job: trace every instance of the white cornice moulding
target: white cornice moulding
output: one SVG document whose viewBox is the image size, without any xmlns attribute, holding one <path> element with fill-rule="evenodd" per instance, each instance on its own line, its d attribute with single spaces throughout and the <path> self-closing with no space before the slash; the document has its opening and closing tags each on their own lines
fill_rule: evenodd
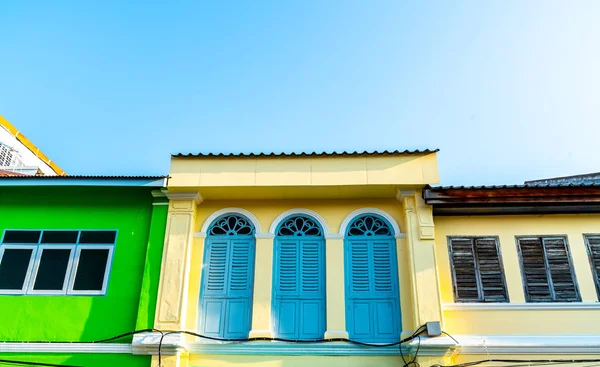
<svg viewBox="0 0 600 367">
<path fill-rule="evenodd" d="M 202 196 L 197 192 L 172 192 L 166 191 L 165 193 L 167 198 L 170 200 L 192 200 L 196 201 L 197 204 L 200 204 L 203 200 Z"/>
<path fill-rule="evenodd" d="M 539 354 L 543 355 L 552 354 L 563 354 L 567 355 L 576 354 L 598 354 L 600 351 L 600 334 L 572 335 L 567 334 L 562 335 L 472 335 L 452 335 L 460 344 L 458 354 Z"/>
<path fill-rule="evenodd" d="M 531 355 L 566 354 L 598 354 L 600 350 L 600 334 L 550 335 L 486 335 L 454 334 L 457 344 L 449 336 L 431 337 L 421 337 L 403 345 L 402 353 L 406 355 L 415 352 L 418 347 L 420 356 L 442 356 L 462 354 L 508 355 L 512 354 Z M 187 344 L 181 334 L 171 334 L 164 337 L 161 349 L 161 353 L 165 355 L 173 355 L 187 350 L 191 354 L 237 355 L 297 355 L 368 356 L 400 356 L 398 347 L 369 347 L 340 342 L 314 343 L 315 344 L 259 341 L 251 342 L 194 342 Z M 157 354 L 161 334 L 157 333 L 146 333 L 133 336 L 132 354 Z M 48 350 L 53 349 L 52 344 L 44 344 Z"/>
<path fill-rule="evenodd" d="M 156 198 L 162 198 L 166 197 L 166 190 L 162 189 L 163 190 L 155 190 L 151 191 L 152 196 Z"/>
<path fill-rule="evenodd" d="M 154 355 L 158 354 L 159 346 L 160 344 L 160 350 L 162 355 L 175 355 L 178 353 L 184 352 L 187 348 L 184 336 L 183 334 L 173 334 L 165 335 L 162 339 L 162 344 L 161 341 L 162 334 L 157 332 L 150 332 L 146 333 L 134 334 L 131 347 L 132 353 L 136 355 Z"/>
<path fill-rule="evenodd" d="M 32 342 L 22 343 L 7 342 L 3 343 L 0 343 L 0 353 L 68 353 L 96 353 L 100 354 L 104 353 L 119 354 L 132 354 L 132 346 L 129 344 L 116 344 L 108 343 L 104 344 L 94 343 L 53 343 L 49 342 L 45 343 L 38 343 Z"/>
<path fill-rule="evenodd" d="M 591 309 L 600 310 L 600 303 L 596 302 L 572 302 L 566 303 L 557 302 L 553 303 L 447 303 L 443 305 L 443 311 L 485 311 L 508 310 L 584 310 Z"/>
<path fill-rule="evenodd" d="M 328 355 L 335 356 L 400 356 L 399 348 L 397 346 L 391 347 L 383 347 L 379 348 L 360 346 L 342 342 L 335 342 L 308 344 L 304 343 L 269 342 L 257 342 L 213 343 L 194 342 L 189 344 L 189 354 L 196 354 L 233 355 L 309 355 L 324 356 Z M 402 351 L 405 355 L 409 355 L 412 349 L 412 345 L 408 346 L 404 345 Z M 419 355 L 428 355 L 421 346 Z"/>
<path fill-rule="evenodd" d="M 398 190 L 396 197 L 397 200 L 400 201 L 405 197 L 412 197 L 416 195 L 416 191 L 414 190 Z"/>
</svg>

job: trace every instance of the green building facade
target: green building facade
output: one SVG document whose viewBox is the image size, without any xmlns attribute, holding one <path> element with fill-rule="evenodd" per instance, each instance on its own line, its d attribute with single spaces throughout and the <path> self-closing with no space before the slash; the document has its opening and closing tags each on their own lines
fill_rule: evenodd
<svg viewBox="0 0 600 367">
<path fill-rule="evenodd" d="M 168 204 L 161 190 L 167 181 L 164 177 L 6 176 L 0 178 L 0 308 L 0 360 L 45 363 L 51 365 L 91 367 L 149 366 L 150 356 L 136 353 L 131 344 L 132 335 L 109 341 L 98 342 L 115 336 L 153 327 Z"/>
</svg>

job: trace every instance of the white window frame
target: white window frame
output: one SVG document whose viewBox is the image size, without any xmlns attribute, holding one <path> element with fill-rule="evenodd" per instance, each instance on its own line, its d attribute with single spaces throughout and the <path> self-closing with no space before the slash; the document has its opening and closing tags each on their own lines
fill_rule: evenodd
<svg viewBox="0 0 600 367">
<path fill-rule="evenodd" d="M 32 270 L 37 254 L 38 244 L 26 244 L 28 245 L 20 244 L 2 244 L 0 247 L 0 263 L 1 263 L 6 249 L 31 249 L 32 253 L 30 259 L 26 272 L 22 288 L 20 290 L 6 289 L 0 289 L 0 294 L 25 294 L 30 282 L 30 279 L 33 273 Z"/>
<path fill-rule="evenodd" d="M 73 265 L 74 256 L 76 248 L 76 245 L 72 244 L 67 245 L 55 244 L 40 244 L 37 251 L 32 274 L 33 274 L 31 281 L 27 290 L 27 294 L 48 295 L 66 295 L 67 292 L 68 278 L 70 274 L 70 270 Z M 42 254 L 45 249 L 55 250 L 66 249 L 71 251 L 70 255 L 69 260 L 63 281 L 63 285 L 61 290 L 35 290 L 34 287 L 38 274 L 39 267 L 41 260 Z"/>
<path fill-rule="evenodd" d="M 114 248 L 114 245 L 104 244 L 100 245 L 88 244 L 83 245 L 77 245 L 75 252 L 74 261 L 71 267 L 69 278 L 67 294 L 70 295 L 105 295 L 107 290 L 108 281 L 111 267 Z M 101 250 L 107 249 L 109 251 L 105 268 L 102 289 L 100 290 L 73 290 L 76 275 L 79 264 L 80 255 L 82 249 Z"/>
</svg>

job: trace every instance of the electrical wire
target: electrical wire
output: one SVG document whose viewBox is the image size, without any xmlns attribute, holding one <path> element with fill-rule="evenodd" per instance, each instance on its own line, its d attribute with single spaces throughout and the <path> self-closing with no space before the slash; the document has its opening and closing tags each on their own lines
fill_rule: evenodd
<svg viewBox="0 0 600 367">
<path fill-rule="evenodd" d="M 460 345 L 460 344 L 453 336 L 448 333 L 444 331 L 442 331 L 442 334 L 444 334 L 449 337 L 458 345 Z"/>
<path fill-rule="evenodd" d="M 600 362 L 600 359 L 551 359 L 547 360 L 529 359 L 495 359 L 491 358 L 493 359 L 488 359 L 469 362 L 459 364 L 449 365 L 441 365 L 437 364 L 430 367 L 469 367 L 478 365 L 489 362 L 490 363 L 520 363 L 519 366 L 523 366 L 521 363 L 531 363 L 531 365 L 535 365 L 560 364 L 572 364 L 583 363 Z M 495 366 L 498 367 L 508 367 L 506 366 Z"/>
<path fill-rule="evenodd" d="M 204 335 L 190 331 L 180 330 L 141 329 L 121 334 L 108 338 L 86 342 L 60 341 L 47 341 L 38 343 L 56 344 L 61 343 L 73 343 L 92 344 L 107 343 L 138 334 L 149 332 L 156 332 L 161 334 L 158 347 L 158 361 L 160 367 L 162 362 L 162 348 L 165 336 L 176 334 L 183 334 L 209 340 L 225 342 L 279 341 L 293 343 L 315 343 L 344 342 L 367 347 L 385 348 L 386 347 L 399 346 L 400 350 L 400 354 L 404 363 L 404 367 L 421 367 L 416 361 L 421 345 L 421 340 L 420 335 L 426 331 L 426 325 L 422 325 L 411 335 L 397 342 L 392 343 L 378 344 L 362 342 L 346 338 L 318 339 L 303 340 L 279 338 L 257 337 L 259 338 L 221 338 Z M 545 360 L 529 359 L 492 359 L 480 360 L 450 365 L 446 365 L 434 364 L 429 367 L 471 367 L 487 363 L 492 363 L 494 367 L 512 367 L 545 366 L 559 364 L 600 363 L 600 359 L 549 359 Z M 0 359 L 0 364 L 28 366 L 53 367 L 83 367 L 81 366 L 10 360 Z M 407 362 L 402 351 L 402 344 L 406 343 L 415 339 L 418 338 L 418 344 L 412 359 Z M 458 345 L 461 345 L 453 336 L 442 330 L 442 334 L 447 335 Z M 19 343 L 28 344 L 37 342 L 19 342 L 9 341 L 12 343 Z M 507 365 L 498 365 L 495 363 L 506 363 Z"/>
<path fill-rule="evenodd" d="M 380 344 L 366 343 L 345 338 L 325 339 L 319 339 L 301 340 L 278 338 L 221 338 L 211 337 L 189 331 L 181 330 L 159 331 L 161 334 L 158 347 L 158 366 L 161 367 L 162 355 L 161 350 L 163 341 L 166 336 L 174 334 L 184 334 L 217 341 L 241 342 L 254 341 L 278 341 L 296 343 L 315 343 L 342 342 L 347 342 L 358 345 L 369 347 L 384 347 L 401 346 L 402 344 L 412 340 L 420 334 L 424 332 L 425 325 L 421 325 L 412 335 L 397 342 L 392 343 Z M 415 357 L 409 364 L 414 363 Z M 420 346 L 420 338 L 419 340 L 419 348 Z"/>
<path fill-rule="evenodd" d="M 402 346 L 400 343 L 399 348 L 399 352 L 401 357 L 404 364 L 403 367 L 406 367 L 414 361 L 410 362 L 407 363 L 404 357 L 404 355 L 402 351 Z M 415 331 L 415 332 L 410 336 L 414 338 L 415 336 L 419 335 L 425 331 L 426 330 L 421 330 L 424 328 L 426 329 L 426 325 L 423 325 L 418 328 Z M 416 360 L 416 355 L 415 358 Z"/>
<path fill-rule="evenodd" d="M 68 365 L 58 364 L 54 364 L 38 362 L 22 361 L 12 360 L 0 359 L 0 364 L 11 365 L 32 366 L 56 367 L 83 367 L 81 366 Z"/>
</svg>

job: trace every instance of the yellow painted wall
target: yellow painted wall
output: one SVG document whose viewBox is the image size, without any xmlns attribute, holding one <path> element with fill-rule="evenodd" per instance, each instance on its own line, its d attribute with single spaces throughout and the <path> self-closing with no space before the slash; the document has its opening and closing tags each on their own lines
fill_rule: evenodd
<svg viewBox="0 0 600 367">
<path fill-rule="evenodd" d="M 256 367 L 304 367 L 308 366 L 315 367 L 340 367 L 344 366 L 351 367 L 395 367 L 403 365 L 401 358 L 392 356 L 388 357 L 345 356 L 280 356 L 276 355 L 262 356 L 236 355 L 190 355 L 189 367 L 231 367 L 235 366 Z"/>
<path fill-rule="evenodd" d="M 199 232 L 209 216 L 218 210 L 229 207 L 241 208 L 249 211 L 257 217 L 263 232 L 268 232 L 273 222 L 281 213 L 294 208 L 310 209 L 323 217 L 331 233 L 338 233 L 342 221 L 352 212 L 358 209 L 369 207 L 381 209 L 392 216 L 404 233 L 401 203 L 395 199 L 381 199 L 379 200 L 304 200 L 208 201 L 202 202 L 197 208 L 195 232 Z M 252 330 L 270 329 L 270 319 L 273 243 L 273 239 L 259 238 L 257 242 L 257 253 L 255 271 L 253 322 Z M 327 239 L 327 256 L 337 253 L 339 259 L 332 261 L 327 257 L 327 284 L 337 284 L 342 286 L 328 286 L 326 290 L 327 300 L 327 317 L 328 327 L 332 322 L 337 326 L 336 330 L 345 330 L 345 306 L 343 302 L 337 304 L 336 308 L 331 307 L 330 299 L 343 299 L 343 285 L 344 263 L 342 248 L 343 239 Z M 204 238 L 195 238 L 193 243 L 188 294 L 188 310 L 186 326 L 187 330 L 197 330 L 197 324 L 199 293 L 204 245 Z M 400 294 L 402 313 L 403 330 L 413 330 L 409 266 L 405 239 L 397 239 Z M 331 246 L 338 246 L 340 251 L 330 252 Z"/>
<path fill-rule="evenodd" d="M 273 157 L 201 158 L 172 158 L 171 163 L 169 188 L 229 187 L 234 186 L 334 186 L 367 185 L 421 185 L 437 183 L 439 181 L 436 154 L 423 154 L 386 156 L 302 157 Z"/>
<path fill-rule="evenodd" d="M 566 235 L 581 295 L 583 302 L 597 302 L 598 300 L 588 255 L 586 251 L 583 234 L 600 233 L 600 215 L 595 214 L 575 215 L 479 216 L 445 217 L 435 217 L 436 251 L 442 297 L 444 304 L 454 303 L 451 272 L 447 241 L 447 236 L 499 236 L 500 245 L 510 302 L 524 304 L 525 298 L 515 236 L 534 235 Z M 448 333 L 463 334 L 560 334 L 594 333 L 600 330 L 600 309 L 572 310 L 537 310 L 444 310 L 444 328 Z"/>
</svg>

